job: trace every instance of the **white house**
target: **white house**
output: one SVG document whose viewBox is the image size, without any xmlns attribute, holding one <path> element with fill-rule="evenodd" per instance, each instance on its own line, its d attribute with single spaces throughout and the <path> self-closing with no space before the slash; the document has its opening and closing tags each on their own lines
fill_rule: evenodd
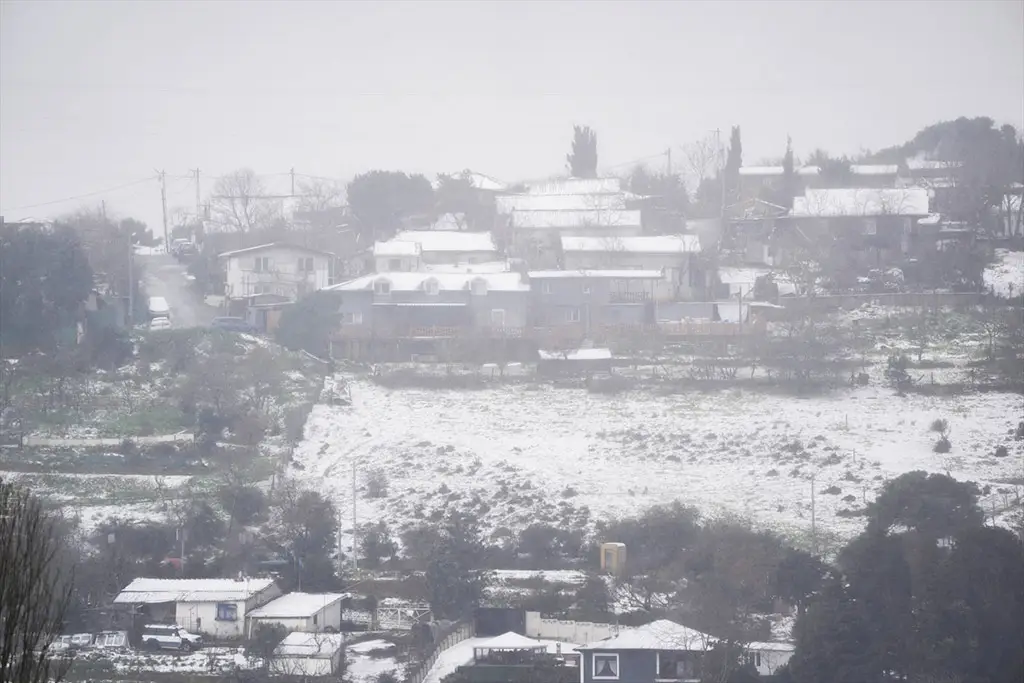
<svg viewBox="0 0 1024 683">
<path fill-rule="evenodd" d="M 424 264 L 484 263 L 499 260 L 499 253 L 489 232 L 467 232 L 448 230 L 401 231 L 392 240 L 374 245 L 374 255 L 377 272 L 409 272 L 417 270 Z"/>
<path fill-rule="evenodd" d="M 259 625 L 275 625 L 285 627 L 288 631 L 301 632 L 339 631 L 341 625 L 342 609 L 342 601 L 349 595 L 341 593 L 323 593 L 319 594 L 294 592 L 283 595 L 248 613 L 248 631 L 250 636 Z"/>
<path fill-rule="evenodd" d="M 271 671 L 281 674 L 305 676 L 329 676 L 339 673 L 343 670 L 344 634 L 336 633 L 320 633 L 292 632 L 275 648 L 270 664 Z"/>
<path fill-rule="evenodd" d="M 222 253 L 218 257 L 225 274 L 225 295 L 230 299 L 246 298 L 258 294 L 276 294 L 294 300 L 306 294 L 331 284 L 331 273 L 334 254 L 302 246 L 283 243 L 270 243 Z"/>
<path fill-rule="evenodd" d="M 173 622 L 193 632 L 224 639 L 242 638 L 245 634 L 246 614 L 281 595 L 281 591 L 272 578 L 208 579 L 167 579 L 139 578 L 134 580 L 115 597 L 114 604 L 126 605 L 145 614 L 151 622 Z"/>
<path fill-rule="evenodd" d="M 759 675 L 768 676 L 777 674 L 780 668 L 788 662 L 795 650 L 794 644 L 785 642 L 751 642 L 746 646 L 747 658 L 756 668 Z"/>
<path fill-rule="evenodd" d="M 695 235 L 658 235 L 660 236 L 592 237 L 563 236 L 561 240 L 563 267 L 567 270 L 602 269 L 626 269 L 659 270 L 665 272 L 665 278 L 657 283 L 653 295 L 656 301 L 687 300 L 702 296 L 707 282 L 707 275 L 701 268 L 697 257 L 701 250 L 699 238 Z"/>
</svg>

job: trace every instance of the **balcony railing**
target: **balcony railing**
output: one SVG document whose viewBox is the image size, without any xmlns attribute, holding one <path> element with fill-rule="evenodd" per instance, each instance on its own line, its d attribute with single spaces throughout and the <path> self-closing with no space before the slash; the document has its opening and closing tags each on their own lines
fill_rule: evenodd
<svg viewBox="0 0 1024 683">
<path fill-rule="evenodd" d="M 372 325 L 365 324 L 361 325 L 342 325 L 335 331 L 335 339 L 367 339 L 371 338 L 388 339 L 400 339 L 427 338 L 431 339 L 458 338 L 516 339 L 525 337 L 527 331 L 520 327 L 496 326 L 479 327 L 463 326 L 414 326 Z"/>
<path fill-rule="evenodd" d="M 653 324 L 584 325 L 580 323 L 531 327 L 513 327 L 425 326 L 343 325 L 336 329 L 334 339 L 449 339 L 453 338 L 470 339 L 532 339 L 542 344 L 563 344 L 581 341 L 587 339 L 600 343 L 657 336 L 670 338 L 693 337 L 731 337 L 764 334 L 766 327 L 763 321 L 748 323 L 696 321 L 692 322 L 668 322 Z"/>
<path fill-rule="evenodd" d="M 610 303 L 615 304 L 632 304 L 645 303 L 651 300 L 651 294 L 647 292 L 610 292 Z"/>
</svg>

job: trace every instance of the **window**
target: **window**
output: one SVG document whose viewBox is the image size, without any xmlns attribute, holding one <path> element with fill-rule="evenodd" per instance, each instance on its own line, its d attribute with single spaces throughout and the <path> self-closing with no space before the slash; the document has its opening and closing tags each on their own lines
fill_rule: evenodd
<svg viewBox="0 0 1024 683">
<path fill-rule="evenodd" d="M 298 259 L 298 271 L 308 273 L 314 271 L 314 259 L 311 257 L 304 257 Z"/>
<path fill-rule="evenodd" d="M 877 223 L 876 219 L 872 218 L 865 218 L 863 224 L 863 231 L 865 235 L 877 235 Z"/>
<path fill-rule="evenodd" d="M 359 325 L 363 324 L 363 317 L 362 312 L 350 312 L 343 315 L 343 324 L 355 325 Z"/>
<path fill-rule="evenodd" d="M 217 603 L 216 610 L 217 615 L 216 618 L 217 621 L 238 621 L 237 604 L 233 603 Z"/>
<path fill-rule="evenodd" d="M 542 292 L 545 294 L 551 294 L 551 286 L 550 282 L 545 281 L 542 285 Z"/>
<path fill-rule="evenodd" d="M 593 656 L 593 667 L 592 680 L 619 680 L 619 658 L 618 654 L 595 653 Z"/>
<path fill-rule="evenodd" d="M 312 622 L 314 626 L 318 625 L 318 615 L 314 614 L 312 618 Z"/>
<path fill-rule="evenodd" d="M 581 285 L 581 293 L 585 295 L 589 295 L 591 292 L 591 287 L 589 283 L 585 283 Z"/>
<path fill-rule="evenodd" d="M 481 278 L 477 278 L 472 281 L 471 286 L 471 291 L 472 295 L 482 296 L 487 294 L 487 281 Z"/>
<path fill-rule="evenodd" d="M 388 260 L 388 269 L 391 271 L 398 271 L 402 270 L 402 260 L 398 258 L 393 258 Z"/>
<path fill-rule="evenodd" d="M 374 293 L 378 295 L 385 296 L 391 294 L 391 283 L 385 279 L 381 279 L 374 282 Z"/>
<path fill-rule="evenodd" d="M 690 653 L 684 652 L 667 651 L 667 652 L 657 652 L 657 676 L 660 678 L 666 678 L 670 679 L 679 678 L 683 679 L 696 677 L 695 666 L 695 661 Z"/>
<path fill-rule="evenodd" d="M 580 314 L 580 310 L 577 308 L 570 308 L 566 310 L 566 323 L 579 323 L 581 318 Z"/>
<path fill-rule="evenodd" d="M 254 272 L 270 272 L 270 257 L 256 257 L 254 260 Z"/>
<path fill-rule="evenodd" d="M 504 309 L 491 309 L 491 325 L 494 327 L 505 327 L 506 313 Z"/>
<path fill-rule="evenodd" d="M 437 296 L 439 293 L 439 282 L 435 279 L 429 279 L 424 282 L 423 288 L 427 295 L 433 296 Z"/>
</svg>

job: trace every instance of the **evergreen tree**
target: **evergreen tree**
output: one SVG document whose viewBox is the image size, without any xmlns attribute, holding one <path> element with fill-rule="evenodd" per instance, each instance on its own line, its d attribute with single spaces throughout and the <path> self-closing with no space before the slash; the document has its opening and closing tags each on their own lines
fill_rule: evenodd
<svg viewBox="0 0 1024 683">
<path fill-rule="evenodd" d="M 797 193 L 798 189 L 798 182 L 795 170 L 795 163 L 793 154 L 791 137 L 787 136 L 786 152 L 783 158 L 783 176 L 782 185 L 777 203 L 787 209 L 791 209 L 793 204 L 793 200 Z"/>
<path fill-rule="evenodd" d="M 589 127 L 576 125 L 574 129 L 574 133 L 571 152 L 566 157 L 570 174 L 576 178 L 596 178 L 598 160 L 597 139 L 596 132 Z"/>
<path fill-rule="evenodd" d="M 482 541 L 479 524 L 470 517 L 456 512 L 449 516 L 436 544 L 431 550 L 426 571 L 426 580 L 432 612 L 439 618 L 457 619 L 467 614 L 481 601 L 492 574 L 482 569 L 486 559 L 486 548 Z"/>
</svg>

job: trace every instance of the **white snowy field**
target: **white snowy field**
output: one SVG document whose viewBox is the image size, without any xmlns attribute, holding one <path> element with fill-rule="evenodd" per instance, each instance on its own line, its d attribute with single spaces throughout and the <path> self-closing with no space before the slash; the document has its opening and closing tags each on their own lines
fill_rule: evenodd
<svg viewBox="0 0 1024 683">
<path fill-rule="evenodd" d="M 1008 298 L 1019 297 L 1024 291 L 1024 252 L 1016 252 L 998 248 L 995 253 L 996 262 L 985 269 L 983 276 L 984 284 L 992 289 L 997 296 Z"/>
<path fill-rule="evenodd" d="M 391 641 L 380 639 L 373 639 L 347 645 L 346 652 L 347 665 L 346 672 L 349 680 L 355 683 L 375 683 L 379 675 L 386 672 L 394 672 L 401 677 L 402 667 L 394 658 L 395 646 Z"/>
<path fill-rule="evenodd" d="M 862 518 L 836 515 L 842 509 L 856 509 L 872 499 L 885 480 L 915 469 L 944 473 L 1005 490 L 1024 482 L 1024 444 L 1011 436 L 1024 408 L 1020 395 L 989 393 L 946 398 L 916 396 L 896 397 L 890 389 L 870 387 L 803 399 L 737 390 L 662 396 L 641 392 L 606 397 L 581 390 L 540 386 L 508 386 L 478 391 L 390 390 L 362 381 L 353 381 L 351 407 L 316 406 L 307 423 L 304 440 L 295 451 L 293 475 L 328 493 L 343 510 L 350 509 L 354 463 L 360 492 L 357 507 L 360 524 L 382 519 L 398 528 L 427 519 L 448 504 L 479 515 L 488 527 L 516 530 L 535 522 L 566 523 L 582 506 L 590 509 L 590 520 L 635 515 L 651 505 L 677 500 L 697 507 L 710 516 L 729 514 L 745 517 L 758 526 L 801 536 L 811 526 L 811 478 L 814 474 L 818 532 L 846 539 L 862 529 Z M 948 420 L 953 451 L 942 455 L 931 452 L 937 436 L 929 427 L 938 417 Z M 377 469 L 388 479 L 387 495 L 374 499 L 366 498 L 365 475 Z M 997 444 L 1007 446 L 1008 457 L 994 457 Z"/>
</svg>

